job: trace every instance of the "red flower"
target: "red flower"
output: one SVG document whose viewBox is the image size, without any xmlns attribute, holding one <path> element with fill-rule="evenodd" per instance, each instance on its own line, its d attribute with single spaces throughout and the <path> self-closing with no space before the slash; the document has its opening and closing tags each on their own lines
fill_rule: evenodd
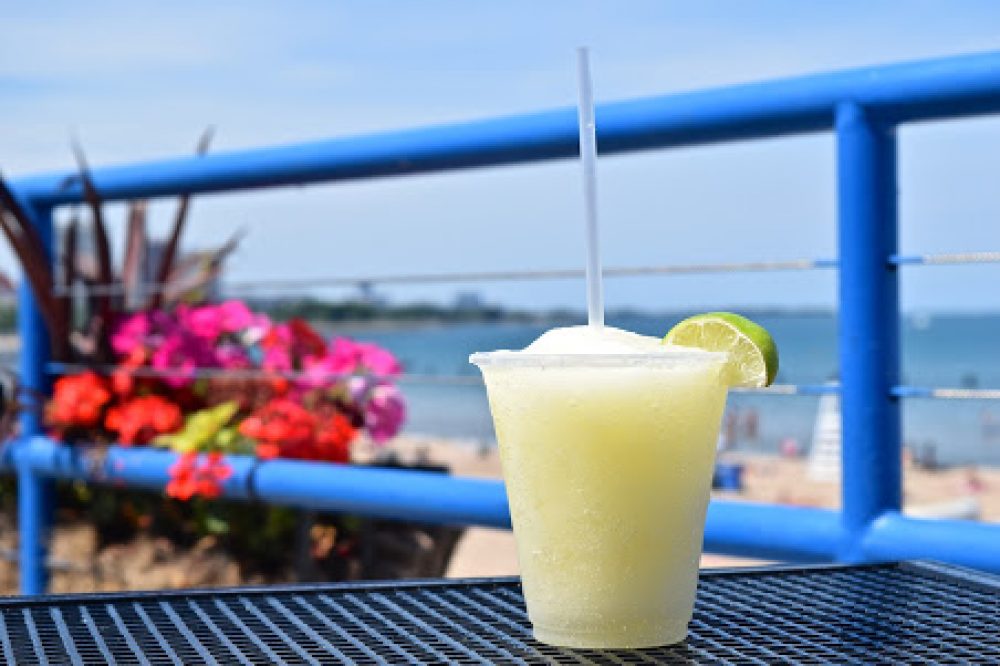
<svg viewBox="0 0 1000 666">
<path fill-rule="evenodd" d="M 141 367 L 147 360 L 147 351 L 142 347 L 137 346 L 130 351 L 125 357 L 119 366 L 111 373 L 111 388 L 115 394 L 124 397 L 134 393 L 136 381 L 132 371 L 137 368 Z"/>
<path fill-rule="evenodd" d="M 315 444 L 316 459 L 345 463 L 350 462 L 350 443 L 354 439 L 356 431 L 347 417 L 340 413 L 334 413 L 331 417 L 321 422 L 317 430 Z"/>
<path fill-rule="evenodd" d="M 221 493 L 221 483 L 232 476 L 233 470 L 224 460 L 222 454 L 217 452 L 207 454 L 204 464 L 199 469 L 199 492 L 202 496 L 210 498 L 218 497 Z"/>
<path fill-rule="evenodd" d="M 172 402 L 159 396 L 152 395 L 134 398 L 109 410 L 104 425 L 108 430 L 119 433 L 119 440 L 123 445 L 146 444 L 158 435 L 176 431 L 182 424 L 182 416 L 180 408 Z"/>
<path fill-rule="evenodd" d="M 124 368 L 117 368 L 111 375 L 111 383 L 112 389 L 116 395 L 125 396 L 132 394 L 135 387 L 135 382 L 131 371 Z"/>
<path fill-rule="evenodd" d="M 289 453 L 309 446 L 317 423 L 316 418 L 295 401 L 283 398 L 271 400 L 252 414 L 239 425 L 239 432 L 249 438 L 254 439 L 266 447 L 262 457 L 273 457 L 275 449 L 284 457 L 293 457 Z"/>
<path fill-rule="evenodd" d="M 290 370 L 299 368 L 305 358 L 315 356 L 322 356 L 326 349 L 326 343 L 322 336 L 318 333 L 305 321 L 295 317 L 286 323 L 272 327 L 261 341 L 261 346 L 265 352 L 264 368 L 275 370 Z"/>
<path fill-rule="evenodd" d="M 166 486 L 166 492 L 168 496 L 183 500 L 189 500 L 197 491 L 197 485 L 195 481 L 198 454 L 194 452 L 182 454 L 177 461 L 168 470 L 171 479 Z"/>
<path fill-rule="evenodd" d="M 275 376 L 269 380 L 269 384 L 272 391 L 277 395 L 282 396 L 289 392 L 290 382 L 287 378 L 280 376 Z"/>
<path fill-rule="evenodd" d="M 256 454 L 260 459 L 267 460 L 274 459 L 280 455 L 280 448 L 277 444 L 264 442 L 260 442 L 256 448 Z"/>
<path fill-rule="evenodd" d="M 240 434 L 258 441 L 257 454 L 259 458 L 268 459 L 279 456 L 287 458 L 336 462 L 349 462 L 349 445 L 357 432 L 348 419 L 340 412 L 319 416 L 315 415 L 293 400 L 280 398 L 270 401 L 242 422 L 239 427 Z"/>
<path fill-rule="evenodd" d="M 293 340 L 293 352 L 303 357 L 311 355 L 316 356 L 324 354 L 326 349 L 326 342 L 322 336 L 318 333 L 304 320 L 300 318 L 294 318 L 288 321 L 288 325 L 291 331 Z"/>
<path fill-rule="evenodd" d="M 62 377 L 55 382 L 53 397 L 49 407 L 49 416 L 51 421 L 58 426 L 69 427 L 73 426 L 92 427 L 100 423 L 103 408 L 111 400 L 111 393 L 106 380 L 93 372 L 87 371 L 80 374 Z"/>
<path fill-rule="evenodd" d="M 209 498 L 217 498 L 221 493 L 221 484 L 232 475 L 232 469 L 224 460 L 221 453 L 211 452 L 202 458 L 195 451 L 181 455 L 177 462 L 168 469 L 171 478 L 166 487 L 166 492 L 168 496 L 183 500 L 187 500 L 197 495 Z"/>
</svg>

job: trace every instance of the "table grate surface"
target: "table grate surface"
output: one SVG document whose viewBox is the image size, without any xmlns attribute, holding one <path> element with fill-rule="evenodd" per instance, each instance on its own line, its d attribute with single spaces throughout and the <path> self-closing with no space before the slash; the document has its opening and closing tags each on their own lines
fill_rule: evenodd
<svg viewBox="0 0 1000 666">
<path fill-rule="evenodd" d="M 679 646 L 647 650 L 589 651 L 554 648 L 532 641 L 518 581 L 509 579 L 449 582 L 378 583 L 128 594 L 22 597 L 0 600 L 0 649 L 9 664 L 247 664 L 651 664 L 827 664 L 831 663 L 898 664 L 1000 664 L 1000 578 L 934 563 L 903 563 L 872 566 L 768 569 L 703 573 L 689 639 Z"/>
</svg>

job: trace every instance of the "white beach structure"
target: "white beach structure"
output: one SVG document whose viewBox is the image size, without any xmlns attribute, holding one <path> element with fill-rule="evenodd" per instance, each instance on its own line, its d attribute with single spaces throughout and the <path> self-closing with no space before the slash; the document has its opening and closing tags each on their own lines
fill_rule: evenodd
<svg viewBox="0 0 1000 666">
<path fill-rule="evenodd" d="M 841 478 L 841 420 L 839 396 L 834 394 L 827 394 L 820 397 L 808 459 L 807 478 L 814 482 L 839 482 Z"/>
</svg>

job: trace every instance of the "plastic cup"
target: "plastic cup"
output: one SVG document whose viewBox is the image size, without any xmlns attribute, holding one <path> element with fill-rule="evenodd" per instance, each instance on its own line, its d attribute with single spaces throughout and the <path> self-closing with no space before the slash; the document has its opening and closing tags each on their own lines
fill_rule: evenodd
<svg viewBox="0 0 1000 666">
<path fill-rule="evenodd" d="M 638 648 L 671 644 L 684 640 L 692 613 L 718 432 L 727 390 L 721 378 L 726 355 L 695 350 L 672 353 L 642 354 L 559 355 L 500 352 L 474 354 L 470 359 L 483 372 L 499 446 L 517 546 L 525 600 L 536 639 L 547 644 L 583 648 Z"/>
</svg>

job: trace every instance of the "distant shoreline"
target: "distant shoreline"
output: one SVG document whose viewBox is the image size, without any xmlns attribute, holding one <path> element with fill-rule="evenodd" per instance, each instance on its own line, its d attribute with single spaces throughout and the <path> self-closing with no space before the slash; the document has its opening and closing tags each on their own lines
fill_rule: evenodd
<svg viewBox="0 0 1000 666">
<path fill-rule="evenodd" d="M 272 309 L 263 308 L 278 320 L 297 316 L 318 324 L 360 329 L 397 330 L 414 327 L 426 328 L 468 324 L 521 324 L 547 326 L 585 323 L 588 315 L 583 311 L 557 309 L 548 311 L 508 310 L 500 307 L 479 309 L 454 309 L 446 307 L 417 304 L 397 307 L 388 307 L 370 310 L 363 317 L 330 316 L 318 316 L 316 312 L 295 312 L 296 308 L 283 308 L 284 312 L 274 313 Z M 837 319 L 837 312 L 833 310 L 808 308 L 757 308 L 719 307 L 712 310 L 737 312 L 752 319 L 785 318 L 808 319 Z M 972 320 L 984 318 L 1000 317 L 1000 311 L 915 311 L 901 313 L 901 320 L 922 327 L 935 320 Z M 605 312 L 605 320 L 652 319 L 675 321 L 706 311 L 693 309 L 658 311 L 624 308 Z"/>
</svg>

